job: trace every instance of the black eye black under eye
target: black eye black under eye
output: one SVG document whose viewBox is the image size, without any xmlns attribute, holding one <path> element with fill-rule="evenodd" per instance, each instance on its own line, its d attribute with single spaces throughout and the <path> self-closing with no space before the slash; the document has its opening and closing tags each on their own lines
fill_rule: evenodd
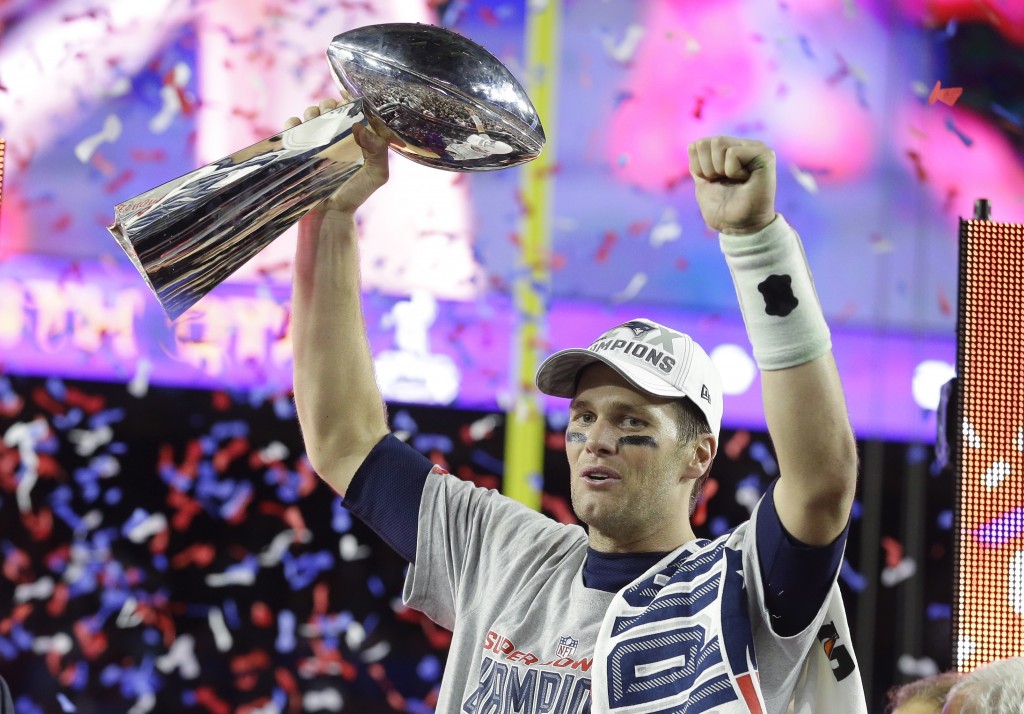
<svg viewBox="0 0 1024 714">
<path fill-rule="evenodd" d="M 618 438 L 618 443 L 621 445 L 630 445 L 641 446 L 656 447 L 657 443 L 655 439 L 649 436 L 641 435 L 629 435 Z"/>
</svg>

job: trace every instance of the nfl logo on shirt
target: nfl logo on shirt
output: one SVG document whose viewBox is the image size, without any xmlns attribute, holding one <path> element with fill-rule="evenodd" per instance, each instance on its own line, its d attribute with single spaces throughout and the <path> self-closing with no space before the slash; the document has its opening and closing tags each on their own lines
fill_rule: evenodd
<svg viewBox="0 0 1024 714">
<path fill-rule="evenodd" d="M 558 645 L 556 649 L 556 658 L 567 658 L 572 657 L 576 650 L 579 642 L 568 636 L 559 639 Z"/>
</svg>

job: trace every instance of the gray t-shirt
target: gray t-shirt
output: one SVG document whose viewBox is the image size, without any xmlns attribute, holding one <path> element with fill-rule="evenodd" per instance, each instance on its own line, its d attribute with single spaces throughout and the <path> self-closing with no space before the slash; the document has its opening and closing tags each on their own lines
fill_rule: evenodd
<svg viewBox="0 0 1024 714">
<path fill-rule="evenodd" d="M 587 551 L 587 535 L 581 527 L 560 524 L 494 491 L 478 487 L 435 469 L 426 482 L 420 506 L 415 562 L 409 569 L 404 594 L 406 603 L 454 633 L 437 707 L 437 712 L 564 714 L 591 712 L 784 712 L 799 684 L 820 689 L 836 667 L 817 643 L 835 611 L 842 620 L 834 629 L 848 637 L 841 601 L 836 611 L 837 588 L 804 631 L 782 638 L 771 630 L 760 579 L 753 519 L 713 541 L 694 540 L 668 555 L 617 594 L 584 587 L 582 573 Z M 832 711 L 865 711 L 861 701 L 835 707 Z M 830 653 L 838 638 L 825 645 Z"/>
</svg>

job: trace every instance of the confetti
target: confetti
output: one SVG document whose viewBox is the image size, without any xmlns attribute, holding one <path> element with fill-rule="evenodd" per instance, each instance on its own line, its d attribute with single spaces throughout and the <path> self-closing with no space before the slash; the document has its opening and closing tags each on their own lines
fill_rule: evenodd
<svg viewBox="0 0 1024 714">
<path fill-rule="evenodd" d="M 937 100 L 952 107 L 962 94 L 963 88 L 942 88 L 940 80 L 936 82 L 928 97 L 928 104 L 934 104 Z"/>
<path fill-rule="evenodd" d="M 102 143 L 113 143 L 121 137 L 122 125 L 117 115 L 111 114 L 106 117 L 101 131 L 80 141 L 75 147 L 74 152 L 77 159 L 84 164 L 88 163 Z"/>
<path fill-rule="evenodd" d="M 606 54 L 615 61 L 621 64 L 628 64 L 633 58 L 646 32 L 644 26 L 637 24 L 632 24 L 626 28 L 625 33 L 621 39 L 616 40 L 608 34 L 602 35 L 602 46 Z"/>
</svg>

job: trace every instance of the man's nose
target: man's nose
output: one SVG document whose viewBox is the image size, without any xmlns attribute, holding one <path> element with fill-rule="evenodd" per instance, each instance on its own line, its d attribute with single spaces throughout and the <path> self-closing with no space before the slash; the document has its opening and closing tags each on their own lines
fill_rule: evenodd
<svg viewBox="0 0 1024 714">
<path fill-rule="evenodd" d="M 598 419 L 587 432 L 587 439 L 586 446 L 589 451 L 597 453 L 614 451 L 617 441 L 617 435 L 612 425 L 607 421 L 602 419 Z"/>
</svg>

